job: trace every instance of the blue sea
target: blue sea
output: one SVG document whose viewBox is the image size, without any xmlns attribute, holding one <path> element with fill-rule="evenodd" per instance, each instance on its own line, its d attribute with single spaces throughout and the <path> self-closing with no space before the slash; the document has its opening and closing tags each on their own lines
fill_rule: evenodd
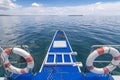
<svg viewBox="0 0 120 80">
<path fill-rule="evenodd" d="M 81 61 L 84 65 L 82 69 L 85 73 L 85 63 L 88 56 L 90 53 L 92 44 L 93 45 L 119 45 L 120 43 L 120 16 L 85 16 L 87 15 L 81 16 L 65 16 L 61 15 L 61 16 L 54 15 L 51 15 L 47 16 L 0 16 L 0 46 L 6 45 L 22 45 L 20 44 L 28 45 L 30 50 L 30 52 L 33 57 L 35 61 L 35 65 L 34 70 L 36 72 L 38 72 L 40 68 L 48 49 L 52 39 L 56 30 L 63 30 L 65 31 L 67 36 L 74 51 L 78 52 L 78 54 L 76 57 L 77 61 Z M 4 71 L 3 67 L 0 67 L 0 76 L 4 76 L 5 71 Z M 112 74 L 120 74 L 120 72 L 119 68 L 112 72 Z M 105 56 L 100 56 L 105 58 L 102 59 L 112 58 L 108 55 L 107 58 L 103 57 Z M 96 63 L 96 67 L 97 66 L 101 65 L 101 63 Z M 14 61 L 15 57 L 14 56 L 12 60 Z M 103 66 L 105 66 L 104 63 Z"/>
</svg>

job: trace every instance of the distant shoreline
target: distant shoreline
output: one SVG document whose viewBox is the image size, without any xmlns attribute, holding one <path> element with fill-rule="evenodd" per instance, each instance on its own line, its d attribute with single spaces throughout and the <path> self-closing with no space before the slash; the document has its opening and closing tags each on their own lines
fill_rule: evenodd
<svg viewBox="0 0 120 80">
<path fill-rule="evenodd" d="M 44 15 L 8 15 L 0 14 L 0 16 L 46 16 Z M 84 16 L 82 15 L 65 15 L 68 16 Z M 48 16 L 60 16 L 58 15 L 45 15 Z"/>
<path fill-rule="evenodd" d="M 13 16 L 11 15 L 0 15 L 1 16 Z"/>
</svg>

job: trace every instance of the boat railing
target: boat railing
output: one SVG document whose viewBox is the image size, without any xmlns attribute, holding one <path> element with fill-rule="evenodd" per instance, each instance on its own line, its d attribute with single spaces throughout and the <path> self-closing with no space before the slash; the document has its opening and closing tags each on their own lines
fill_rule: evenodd
<svg viewBox="0 0 120 80">
<path fill-rule="evenodd" d="M 100 67 L 104 67 L 111 63 L 112 57 L 111 55 L 105 54 L 100 56 L 96 59 L 95 58 L 94 64 L 95 66 L 100 68 Z M 90 53 L 97 49 L 97 48 L 104 47 L 112 47 L 116 49 L 120 52 L 120 45 L 93 45 L 91 48 L 91 49 Z M 120 67 L 118 65 L 117 68 L 110 73 L 113 75 L 120 75 Z M 100 66 L 98 66 L 98 65 L 99 65 Z"/>
<path fill-rule="evenodd" d="M 28 52 L 30 52 L 29 46 L 25 45 L 11 45 L 5 46 L 7 45 L 2 45 L 0 48 L 0 67 L 3 67 L 1 66 L 5 67 L 3 66 L 4 60 L 5 59 L 4 56 L 1 55 L 3 52 L 5 48 L 9 47 L 13 48 L 16 47 L 21 48 L 27 51 Z M 14 55 L 12 58 L 10 55 L 10 63 L 19 67 L 21 67 L 21 65 L 25 65 L 26 63 L 26 61 L 22 60 L 24 58 L 17 56 L 20 58 L 16 60 L 15 58 L 14 60 Z M 10 78 L 10 76 L 14 73 L 8 72 L 5 68 L 5 73 L 4 74 L 6 78 Z M 16 55 L 15 54 L 15 56 L 16 56 Z"/>
<path fill-rule="evenodd" d="M 2 54 L 3 50 L 0 46 L 0 68 L 2 66 L 3 62 L 3 58 L 1 54 Z"/>
<path fill-rule="evenodd" d="M 120 50 L 120 45 L 93 45 L 91 48 L 91 49 L 90 53 L 96 49 L 102 47 L 113 47 L 117 49 L 119 52 Z M 98 62 L 101 63 L 110 63 L 112 61 L 108 60 L 96 60 L 93 62 L 98 63 Z M 103 57 L 107 57 L 109 56 L 105 56 Z"/>
</svg>

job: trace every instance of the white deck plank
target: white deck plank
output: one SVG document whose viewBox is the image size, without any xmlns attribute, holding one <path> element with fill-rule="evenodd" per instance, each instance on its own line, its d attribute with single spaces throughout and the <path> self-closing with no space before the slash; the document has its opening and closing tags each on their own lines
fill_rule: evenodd
<svg viewBox="0 0 120 80">
<path fill-rule="evenodd" d="M 53 44 L 53 48 L 66 48 L 67 46 L 66 41 L 54 41 Z"/>
</svg>

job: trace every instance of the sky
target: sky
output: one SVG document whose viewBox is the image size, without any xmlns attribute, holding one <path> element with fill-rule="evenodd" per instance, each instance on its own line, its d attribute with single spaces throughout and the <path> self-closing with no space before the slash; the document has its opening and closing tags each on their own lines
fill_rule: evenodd
<svg viewBox="0 0 120 80">
<path fill-rule="evenodd" d="M 120 15 L 120 0 L 0 0 L 0 14 L 9 15 Z"/>
</svg>

